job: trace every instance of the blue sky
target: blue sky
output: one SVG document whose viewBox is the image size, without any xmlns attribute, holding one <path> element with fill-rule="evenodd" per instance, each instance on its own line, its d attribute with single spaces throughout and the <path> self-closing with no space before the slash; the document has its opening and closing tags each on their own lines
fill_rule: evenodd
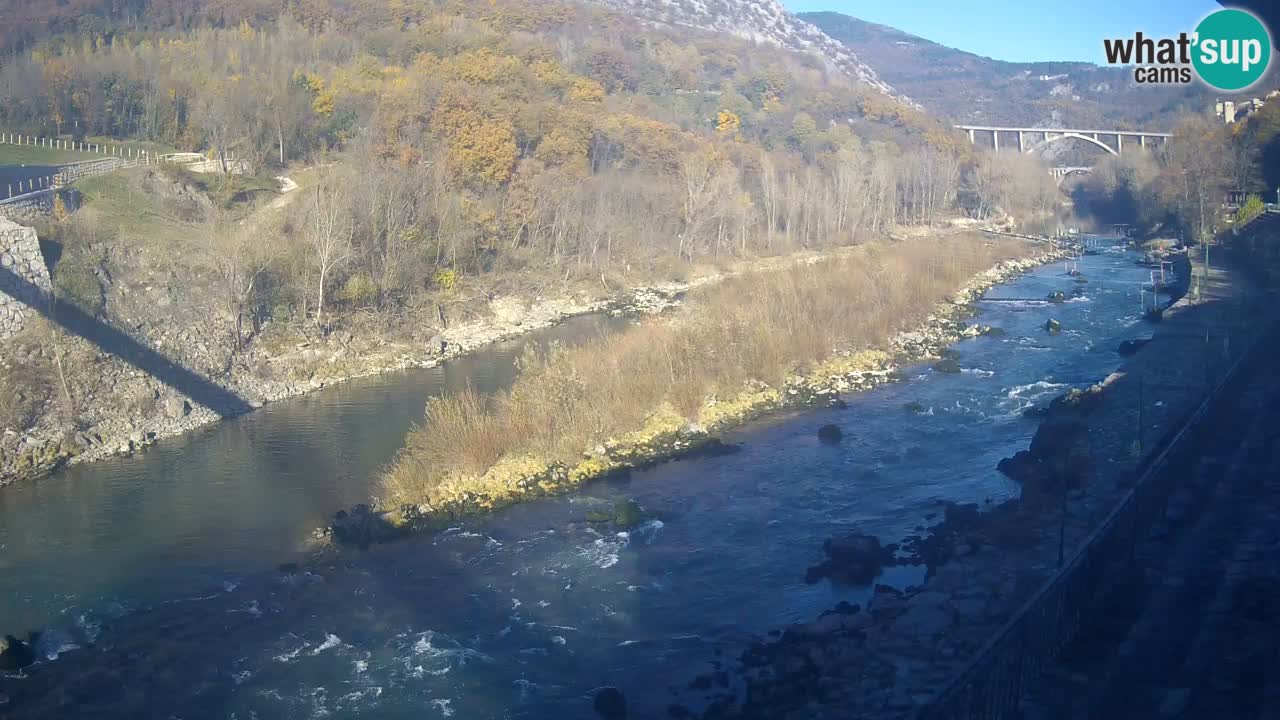
<svg viewBox="0 0 1280 720">
<path fill-rule="evenodd" d="M 781 0 L 793 12 L 829 10 L 894 27 L 939 43 L 1000 60 L 1019 61 L 1064 60 L 1103 62 L 1102 39 L 1131 36 L 1137 31 L 1162 37 L 1192 30 L 1202 17 L 1222 6 L 1211 0 L 993 0 L 966 2 L 959 0 Z"/>
</svg>

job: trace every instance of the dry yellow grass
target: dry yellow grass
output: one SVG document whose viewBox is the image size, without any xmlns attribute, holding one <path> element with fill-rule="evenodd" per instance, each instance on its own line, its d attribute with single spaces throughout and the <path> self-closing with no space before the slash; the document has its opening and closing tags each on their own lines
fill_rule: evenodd
<svg viewBox="0 0 1280 720">
<path fill-rule="evenodd" d="M 522 374 L 509 393 L 485 399 L 471 390 L 430 401 L 423 426 L 411 433 L 406 446 L 383 478 L 387 499 L 396 505 L 435 505 L 466 492 L 510 498 L 519 478 L 505 477 L 494 468 L 518 465 L 524 473 L 555 465 L 574 467 L 594 448 L 648 426 L 655 433 L 684 421 L 717 424 L 742 415 L 748 405 L 774 397 L 788 375 L 809 371 L 831 358 L 836 349 L 862 350 L 882 346 L 896 332 L 917 327 L 936 306 L 971 277 L 1001 261 L 1028 254 L 1025 244 L 953 235 L 938 238 L 863 245 L 842 257 L 778 271 L 737 276 L 694 294 L 674 317 L 648 320 L 620 334 L 572 348 L 524 357 Z M 598 455 L 589 462 L 596 471 L 607 470 L 612 463 Z M 570 473 L 570 480 L 590 474 L 578 470 Z"/>
</svg>

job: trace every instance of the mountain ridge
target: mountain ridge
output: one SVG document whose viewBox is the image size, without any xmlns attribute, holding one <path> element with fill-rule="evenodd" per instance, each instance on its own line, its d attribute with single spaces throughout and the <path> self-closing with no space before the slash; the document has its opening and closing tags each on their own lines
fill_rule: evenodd
<svg viewBox="0 0 1280 720">
<path fill-rule="evenodd" d="M 665 0 L 590 0 L 598 4 L 655 22 L 684 26 L 712 32 L 727 33 L 746 40 L 769 43 L 787 50 L 819 56 L 831 67 L 864 83 L 888 96 L 918 108 L 919 104 L 880 77 L 878 73 L 845 44 L 785 8 L 779 0 L 692 0 L 682 3 Z"/>
<path fill-rule="evenodd" d="M 1033 127 L 1064 126 L 1167 131 L 1176 115 L 1188 112 L 1202 112 L 1211 107 L 1217 97 L 1251 97 L 1262 93 L 1220 93 L 1200 84 L 1156 86 L 1135 84 L 1129 68 L 1102 66 L 1082 61 L 1012 62 L 998 60 L 946 46 L 906 32 L 836 12 L 799 13 L 799 17 L 843 43 L 886 82 L 914 99 L 929 114 L 967 124 L 1010 125 Z M 1274 67 L 1265 83 L 1269 87 L 1277 84 Z"/>
</svg>

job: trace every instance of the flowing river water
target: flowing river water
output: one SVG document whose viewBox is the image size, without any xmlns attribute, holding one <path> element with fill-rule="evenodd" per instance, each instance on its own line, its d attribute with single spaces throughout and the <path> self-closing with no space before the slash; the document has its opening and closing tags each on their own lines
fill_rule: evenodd
<svg viewBox="0 0 1280 720">
<path fill-rule="evenodd" d="M 351 382 L 162 443 L 137 456 L 72 468 L 52 478 L 0 490 L 0 632 L 44 628 L 38 647 L 44 659 L 25 674 L 0 675 L 0 717 L 137 718 L 591 718 L 591 689 L 619 686 L 637 717 L 664 717 L 671 702 L 697 705 L 699 694 L 686 689 L 692 676 L 730 665 L 745 645 L 789 623 L 812 618 L 841 600 L 863 601 L 868 590 L 804 583 L 805 569 L 820 560 L 822 539 L 856 528 L 895 543 L 939 515 L 941 501 L 998 502 L 1018 489 L 994 469 L 999 459 L 1025 448 L 1036 426 L 1021 411 L 1063 392 L 1101 379 L 1119 364 L 1118 342 L 1143 335 L 1139 289 L 1148 274 L 1128 251 L 1112 246 L 1077 263 L 1090 282 L 1079 286 L 1059 261 L 988 292 L 977 321 L 1008 332 L 958 343 L 959 375 L 912 367 L 908 380 L 847 397 L 847 407 L 778 415 L 730 434 L 738 453 L 673 462 L 468 521 L 444 531 L 283 571 L 276 566 L 301 559 L 308 534 L 335 510 L 369 498 L 377 470 L 392 457 L 429 396 L 471 384 L 487 392 L 508 386 L 525 342 L 573 342 L 619 328 L 624 321 L 588 316 L 435 368 Z M 656 518 L 627 533 L 592 526 L 583 515 L 620 497 L 636 498 Z M 918 581 L 923 570 L 897 567 L 880 580 L 901 586 Z M 841 445 L 821 445 L 814 431 L 829 422 L 844 429 Z M 1063 304 L 1003 298 L 1036 298 L 1079 287 L 1084 294 Z M 1061 320 L 1063 333 L 1050 336 L 1042 327 L 1049 317 Z"/>
</svg>

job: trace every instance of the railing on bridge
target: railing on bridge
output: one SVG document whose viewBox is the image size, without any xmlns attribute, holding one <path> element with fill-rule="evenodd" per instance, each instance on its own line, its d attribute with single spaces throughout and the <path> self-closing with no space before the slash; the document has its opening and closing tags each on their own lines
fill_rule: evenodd
<svg viewBox="0 0 1280 720">
<path fill-rule="evenodd" d="M 1024 690 L 1033 683 L 1079 633 L 1086 616 L 1115 577 L 1117 570 L 1133 563 L 1136 546 L 1166 509 L 1175 475 L 1165 470 L 1179 466 L 1171 459 L 1202 421 L 1225 386 L 1235 378 L 1241 365 L 1250 354 L 1248 349 L 1229 365 L 1217 383 L 1213 385 L 1206 354 L 1206 396 L 1184 419 L 1177 432 L 1165 437 L 1152 456 L 1138 468 L 1138 479 L 1120 503 L 1088 537 L 1071 559 L 1050 579 L 980 651 L 959 675 L 917 713 L 916 720 L 1010 720 L 1019 716 L 1018 707 Z"/>
</svg>

